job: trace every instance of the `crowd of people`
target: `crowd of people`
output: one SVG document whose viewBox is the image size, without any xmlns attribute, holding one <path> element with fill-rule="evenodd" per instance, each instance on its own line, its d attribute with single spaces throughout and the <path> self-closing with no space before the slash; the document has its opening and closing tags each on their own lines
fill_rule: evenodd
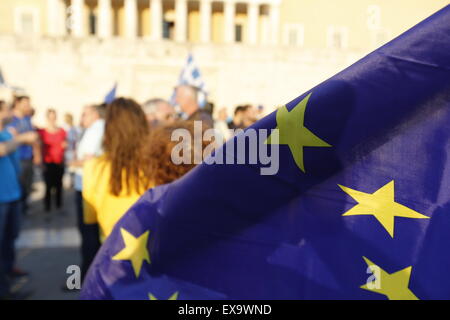
<svg viewBox="0 0 450 320">
<path fill-rule="evenodd" d="M 214 112 L 214 105 L 210 103 L 202 109 L 199 104 L 197 88 L 187 85 L 177 86 L 175 98 L 176 107 L 163 99 L 151 99 L 141 105 L 132 99 L 118 98 L 110 103 L 94 104 L 84 107 L 79 126 L 75 126 L 73 116 L 69 114 L 64 115 L 64 126 L 58 126 L 58 114 L 56 109 L 48 109 L 46 113 L 46 127 L 37 128 L 32 121 L 34 113 L 29 96 L 17 96 L 11 105 L 0 100 L 0 299 L 11 298 L 10 285 L 12 278 L 24 276 L 27 272 L 17 268 L 14 243 L 20 232 L 21 219 L 28 213 L 28 199 L 33 189 L 33 169 L 40 166 L 45 187 L 43 203 L 44 220 L 50 221 L 55 214 L 64 213 L 63 196 L 63 175 L 70 177 L 70 185 L 75 191 L 75 203 L 64 204 L 76 208 L 78 228 L 81 236 L 81 271 L 84 276 L 102 243 L 109 235 L 118 221 L 146 190 L 176 180 L 193 168 L 194 164 L 174 164 L 171 160 L 171 153 L 175 143 L 171 138 L 173 130 L 182 128 L 194 133 L 194 121 L 202 121 L 203 130 L 213 128 L 221 132 L 224 141 L 231 137 L 230 129 L 244 129 L 254 123 L 264 112 L 262 106 L 243 105 L 236 108 L 233 117 L 228 117 L 226 107 Z M 191 151 L 195 153 L 196 144 L 192 144 Z M 205 142 L 201 147 L 206 148 Z"/>
</svg>

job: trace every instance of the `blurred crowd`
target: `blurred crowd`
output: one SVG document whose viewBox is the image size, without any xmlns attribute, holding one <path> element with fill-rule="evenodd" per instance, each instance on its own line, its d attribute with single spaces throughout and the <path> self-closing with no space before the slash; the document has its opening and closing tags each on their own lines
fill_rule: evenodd
<svg viewBox="0 0 450 320">
<path fill-rule="evenodd" d="M 33 178 L 35 169 L 40 167 L 45 188 L 42 210 L 45 221 L 50 221 L 56 215 L 63 215 L 68 207 L 75 206 L 78 226 L 81 237 L 81 270 L 83 278 L 101 244 L 111 232 L 117 222 L 147 189 L 175 181 L 193 168 L 194 164 L 174 164 L 171 160 L 172 149 L 177 142 L 171 140 L 172 132 L 180 127 L 194 133 L 194 121 L 201 121 L 203 130 L 214 128 L 224 140 L 215 143 L 219 145 L 232 137 L 231 129 L 245 129 L 262 117 L 265 109 L 261 106 L 243 105 L 236 107 L 232 116 L 228 115 L 227 108 L 215 109 L 212 103 L 200 108 L 197 88 L 185 84 L 176 88 L 174 106 L 164 99 L 152 99 L 140 104 L 132 99 L 118 98 L 109 103 L 94 104 L 83 107 L 80 123 L 76 125 L 72 114 L 64 114 L 64 126 L 58 126 L 58 113 L 56 109 L 47 109 L 46 114 L 47 125 L 38 129 L 33 122 L 34 111 L 29 96 L 15 96 L 12 105 L 0 100 L 0 299 L 11 298 L 10 286 L 12 279 L 25 276 L 29 273 L 17 267 L 15 242 L 19 235 L 22 219 L 27 216 L 29 197 L 33 189 Z M 70 185 L 75 191 L 75 203 L 63 203 L 63 176 L 69 177 Z M 206 148 L 205 143 L 200 146 L 193 143 L 190 149 L 195 154 L 195 148 Z"/>
</svg>

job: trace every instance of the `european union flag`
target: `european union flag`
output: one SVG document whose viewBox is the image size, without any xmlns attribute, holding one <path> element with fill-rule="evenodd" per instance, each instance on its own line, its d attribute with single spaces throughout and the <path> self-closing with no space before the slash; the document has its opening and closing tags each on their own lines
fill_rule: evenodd
<svg viewBox="0 0 450 320">
<path fill-rule="evenodd" d="M 81 293 L 84 299 L 450 299 L 450 291 L 450 159 L 450 5 L 443 9 L 394 40 L 257 123 L 246 131 L 278 128 L 259 143 L 279 146 L 279 169 L 277 175 L 260 175 L 261 164 L 201 164 L 180 180 L 148 191 L 126 214 L 102 247 L 89 271 Z M 241 136 L 237 136 L 215 153 L 231 153 L 231 145 Z"/>
</svg>

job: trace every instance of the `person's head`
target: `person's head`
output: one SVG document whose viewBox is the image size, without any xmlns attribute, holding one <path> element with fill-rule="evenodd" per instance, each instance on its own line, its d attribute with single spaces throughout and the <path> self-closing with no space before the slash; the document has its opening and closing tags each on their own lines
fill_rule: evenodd
<svg viewBox="0 0 450 320">
<path fill-rule="evenodd" d="M 119 196 L 124 188 L 128 193 L 133 190 L 137 192 L 143 192 L 149 186 L 149 182 L 145 156 L 143 152 L 143 147 L 147 140 L 149 129 L 144 113 L 140 105 L 131 99 L 119 98 L 108 104 L 106 109 L 105 122 L 105 129 L 103 145 L 105 159 L 111 163 L 111 167 L 110 190 L 113 195 Z"/>
<path fill-rule="evenodd" d="M 30 99 L 28 96 L 19 96 L 15 97 L 13 105 L 14 111 L 18 113 L 23 116 L 31 116 L 33 112 L 33 110 L 31 106 Z"/>
<path fill-rule="evenodd" d="M 73 127 L 74 123 L 74 119 L 72 114 L 68 113 L 67 112 L 64 116 L 64 120 L 65 124 L 66 124 L 70 127 Z"/>
<path fill-rule="evenodd" d="M 243 122 L 244 126 L 247 127 L 248 127 L 254 124 L 257 120 L 258 119 L 257 114 L 257 110 L 254 106 L 250 105 L 246 105 L 246 109 L 244 113 Z"/>
<path fill-rule="evenodd" d="M 223 108 L 218 111 L 217 117 L 219 121 L 227 121 L 228 116 L 227 109 L 225 108 Z"/>
<path fill-rule="evenodd" d="M 264 115 L 265 109 L 263 105 L 259 105 L 257 108 L 257 114 L 258 118 L 262 118 Z"/>
<path fill-rule="evenodd" d="M 89 105 L 84 108 L 82 118 L 82 126 L 85 128 L 89 128 L 94 123 L 98 120 L 104 118 L 105 114 L 106 106 L 106 104 L 101 104 L 99 105 Z"/>
<path fill-rule="evenodd" d="M 204 107 L 203 110 L 211 115 L 214 114 L 215 106 L 214 102 L 208 101 Z"/>
<path fill-rule="evenodd" d="M 176 94 L 175 99 L 176 103 L 180 106 L 181 110 L 188 115 L 192 115 L 194 113 L 199 109 L 198 100 L 198 89 L 192 86 L 188 85 L 181 85 L 176 88 Z"/>
<path fill-rule="evenodd" d="M 6 102 L 2 100 L 0 100 L 0 126 L 1 126 L 6 122 L 8 121 L 11 116 L 10 109 Z"/>
<path fill-rule="evenodd" d="M 178 141 L 172 141 L 172 134 L 177 130 L 183 130 L 194 137 L 194 121 L 178 121 L 171 124 L 158 127 L 151 131 L 149 136 L 148 143 L 146 143 L 146 153 L 148 157 L 148 166 L 150 174 L 150 179 L 155 186 L 169 183 L 180 178 L 195 167 L 194 160 L 189 163 L 175 164 L 172 160 L 172 153 L 174 149 L 180 142 Z M 194 159 L 196 154 L 203 154 L 204 150 L 210 143 L 210 141 L 202 140 L 202 143 L 196 143 L 194 138 L 192 137 L 190 145 L 187 149 L 191 151 L 190 159 Z M 196 148 L 201 148 L 201 150 L 194 149 Z"/>
<path fill-rule="evenodd" d="M 233 121 L 236 125 L 242 125 L 244 121 L 245 115 L 247 111 L 248 106 L 237 106 L 234 112 L 234 116 Z"/>
<path fill-rule="evenodd" d="M 151 99 L 144 103 L 143 108 L 145 114 L 148 122 L 152 127 L 158 125 L 166 124 L 171 123 L 175 120 L 175 111 L 173 107 L 167 101 L 162 99 L 157 98 L 155 99 Z"/>
<path fill-rule="evenodd" d="M 50 109 L 47 110 L 46 117 L 49 124 L 50 125 L 56 125 L 57 117 L 57 115 L 56 110 L 50 108 Z"/>
</svg>

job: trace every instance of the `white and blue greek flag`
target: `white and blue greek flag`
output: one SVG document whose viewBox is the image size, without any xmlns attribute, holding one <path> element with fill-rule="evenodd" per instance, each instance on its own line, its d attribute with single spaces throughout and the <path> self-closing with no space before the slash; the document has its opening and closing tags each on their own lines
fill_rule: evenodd
<svg viewBox="0 0 450 320">
<path fill-rule="evenodd" d="M 199 107 L 204 108 L 207 102 L 207 92 L 205 88 L 205 84 L 202 77 L 199 69 L 195 63 L 194 59 L 192 54 L 189 54 L 186 64 L 182 70 L 181 74 L 180 74 L 177 86 L 184 85 L 188 85 L 193 86 L 199 89 L 198 99 Z M 175 105 L 175 89 L 170 100 L 172 105 Z"/>
</svg>

